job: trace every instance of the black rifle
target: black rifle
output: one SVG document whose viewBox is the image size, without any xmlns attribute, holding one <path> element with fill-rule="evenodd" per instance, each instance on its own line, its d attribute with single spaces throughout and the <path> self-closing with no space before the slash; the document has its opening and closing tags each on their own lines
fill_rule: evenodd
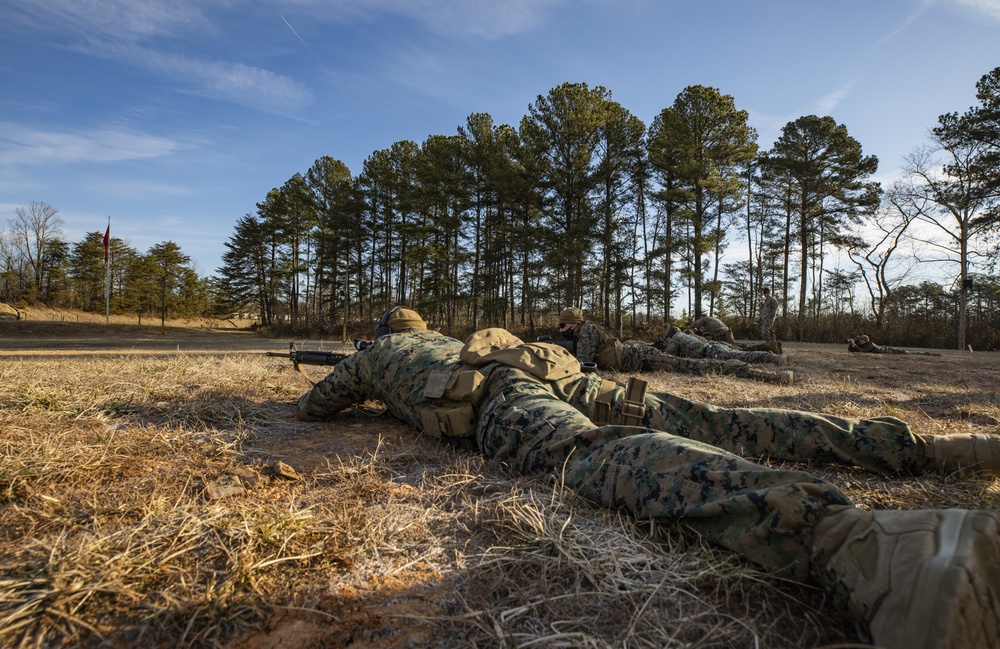
<svg viewBox="0 0 1000 649">
<path fill-rule="evenodd" d="M 568 350 L 571 354 L 576 355 L 576 340 L 553 340 L 552 336 L 548 335 L 541 335 L 536 338 L 536 342 L 541 342 L 548 343 L 560 346 Z M 596 363 L 588 362 L 581 362 L 581 371 L 585 373 L 593 373 L 597 371 L 597 367 Z"/>
<path fill-rule="evenodd" d="M 552 336 L 547 335 L 536 336 L 536 342 L 543 342 L 557 345 L 563 347 L 575 355 L 576 351 L 576 340 L 554 340 Z"/>
<path fill-rule="evenodd" d="M 266 352 L 266 356 L 277 357 L 282 357 L 291 360 L 294 368 L 304 375 L 300 367 L 301 364 L 310 365 L 332 366 L 336 365 L 350 355 L 346 353 L 311 350 L 300 350 L 296 349 L 295 342 L 289 343 L 289 351 L 284 353 L 274 352 Z"/>
</svg>

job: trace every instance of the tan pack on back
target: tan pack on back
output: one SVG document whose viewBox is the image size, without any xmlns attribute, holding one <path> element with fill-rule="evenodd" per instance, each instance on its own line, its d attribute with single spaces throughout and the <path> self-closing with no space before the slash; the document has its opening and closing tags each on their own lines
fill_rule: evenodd
<svg viewBox="0 0 1000 649">
<path fill-rule="evenodd" d="M 561 346 L 548 343 L 525 343 L 509 332 L 500 328 L 488 328 L 474 333 L 468 338 L 460 354 L 461 360 L 473 366 L 481 366 L 491 362 L 496 362 L 523 370 L 536 377 L 548 381 L 561 379 L 581 372 L 580 364 L 570 351 Z"/>
</svg>

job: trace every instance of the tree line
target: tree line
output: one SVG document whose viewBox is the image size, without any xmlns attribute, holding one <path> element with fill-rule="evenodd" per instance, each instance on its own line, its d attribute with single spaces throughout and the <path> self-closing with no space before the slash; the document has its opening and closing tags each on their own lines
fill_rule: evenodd
<svg viewBox="0 0 1000 649">
<path fill-rule="evenodd" d="M 105 254 L 105 232 L 88 232 L 82 240 L 73 244 L 66 241 L 62 231 L 63 221 L 55 208 L 44 202 L 34 201 L 15 210 L 15 216 L 8 220 L 8 228 L 0 232 L 0 300 L 15 307 L 42 304 L 52 307 L 122 314 L 135 313 L 140 324 L 144 314 L 159 316 L 162 322 L 168 316 L 203 316 L 212 313 L 215 300 L 212 279 L 199 276 L 178 244 L 166 240 L 141 253 L 116 237 L 109 237 Z"/>
<path fill-rule="evenodd" d="M 622 333 L 707 314 L 725 318 L 743 335 L 752 336 L 762 287 L 769 286 L 779 301 L 782 332 L 787 339 L 828 340 L 844 328 L 864 327 L 883 342 L 965 347 L 970 336 L 977 344 L 1000 345 L 996 280 L 1000 134 L 1000 67 L 980 79 L 975 107 L 940 116 L 928 140 L 904 159 L 904 173 L 887 188 L 874 181 L 879 162 L 833 117 L 808 115 L 787 123 L 771 149 L 761 150 L 746 111 L 715 87 L 687 86 L 647 125 L 617 102 L 605 87 L 567 82 L 536 98 L 517 125 L 497 124 L 488 113 L 473 113 L 450 135 L 431 135 L 421 143 L 405 140 L 367 156 L 357 174 L 329 155 L 267 192 L 254 211 L 238 219 L 215 277 L 204 279 L 178 269 L 160 293 L 173 295 L 177 308 L 252 314 L 265 326 L 328 331 L 371 321 L 392 304 L 410 304 L 439 327 L 454 331 L 492 325 L 533 330 L 565 306 L 580 306 L 594 319 Z M 26 244 L 9 254 L 3 288 L 31 299 L 52 299 L 52 279 L 73 280 L 73 300 L 92 309 L 95 279 L 55 258 L 42 263 Z M 116 284 L 117 308 L 139 310 L 139 295 L 155 291 L 131 286 L 149 274 L 131 272 L 122 264 Z M 944 284 L 913 282 L 913 276 L 927 276 L 925 264 L 943 265 Z M 80 244 L 99 245 L 100 232 Z"/>
<path fill-rule="evenodd" d="M 496 124 L 488 113 L 471 114 L 453 135 L 432 135 L 423 142 L 401 141 L 369 155 L 357 175 L 333 157 L 324 157 L 269 192 L 254 212 L 239 219 L 218 272 L 219 294 L 234 308 L 251 308 L 267 324 L 318 327 L 372 319 L 389 304 L 409 303 L 443 327 L 493 325 L 533 328 L 544 315 L 574 305 L 616 330 L 707 314 L 752 322 L 762 287 L 771 286 L 780 303 L 787 336 L 805 340 L 823 319 L 844 314 L 881 332 L 889 329 L 889 320 L 915 311 L 903 304 L 916 289 L 905 282 L 917 263 L 949 262 L 954 283 L 939 289 L 949 299 L 938 305 L 950 324 L 947 344 L 965 347 L 970 313 L 993 328 L 998 323 L 992 274 L 997 257 L 993 243 L 997 225 L 1000 67 L 980 80 L 977 107 L 940 117 L 929 144 L 913 150 L 902 178 L 885 189 L 872 180 L 879 163 L 833 118 L 808 115 L 787 123 L 772 148 L 761 152 L 747 114 L 732 97 L 708 86 L 688 86 L 647 125 L 614 100 L 606 88 L 568 82 L 535 99 L 518 125 Z M 747 246 L 740 262 L 726 264 L 727 248 L 741 241 Z M 835 251 L 850 262 L 836 266 L 828 262 Z"/>
</svg>

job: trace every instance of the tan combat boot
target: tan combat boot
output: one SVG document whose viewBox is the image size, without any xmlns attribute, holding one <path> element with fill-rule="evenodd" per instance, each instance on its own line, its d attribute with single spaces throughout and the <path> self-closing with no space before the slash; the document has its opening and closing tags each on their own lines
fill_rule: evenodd
<svg viewBox="0 0 1000 649">
<path fill-rule="evenodd" d="M 781 354 L 781 349 L 777 341 L 773 340 L 768 340 L 765 344 L 768 351 L 769 351 L 775 354 Z"/>
<path fill-rule="evenodd" d="M 794 372 L 790 370 L 776 372 L 772 372 L 755 367 L 751 366 L 746 368 L 746 377 L 770 383 L 775 383 L 781 385 L 792 385 L 794 378 Z"/>
<path fill-rule="evenodd" d="M 997 512 L 953 509 L 913 511 L 867 511 L 854 508 L 831 507 L 814 528 L 811 574 L 835 595 L 846 600 L 849 611 L 867 627 L 873 643 L 882 649 L 995 649 L 1000 643 L 1000 523 Z"/>
<path fill-rule="evenodd" d="M 934 470 L 940 474 L 946 475 L 964 470 L 986 475 L 1000 476 L 1000 437 L 983 434 L 958 434 L 956 435 L 921 435 L 920 439 L 924 442 L 923 455 Z"/>
</svg>

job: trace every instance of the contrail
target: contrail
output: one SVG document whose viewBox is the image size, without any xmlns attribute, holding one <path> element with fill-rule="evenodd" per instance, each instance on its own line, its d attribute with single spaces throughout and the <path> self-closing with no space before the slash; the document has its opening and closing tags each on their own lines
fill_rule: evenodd
<svg viewBox="0 0 1000 649">
<path fill-rule="evenodd" d="M 332 75 L 319 58 L 315 54 L 307 44 L 285 18 L 281 16 L 282 19 L 289 28 L 297 38 L 303 45 L 316 61 L 325 72 Z"/>
<path fill-rule="evenodd" d="M 281 18 L 300 42 L 312 56 L 321 68 L 338 88 L 342 94 L 352 105 L 358 113 L 373 126 L 375 126 L 366 111 L 362 110 L 353 100 L 350 95 L 337 81 L 336 77 L 323 63 L 316 55 L 286 19 L 282 15 Z"/>
</svg>

